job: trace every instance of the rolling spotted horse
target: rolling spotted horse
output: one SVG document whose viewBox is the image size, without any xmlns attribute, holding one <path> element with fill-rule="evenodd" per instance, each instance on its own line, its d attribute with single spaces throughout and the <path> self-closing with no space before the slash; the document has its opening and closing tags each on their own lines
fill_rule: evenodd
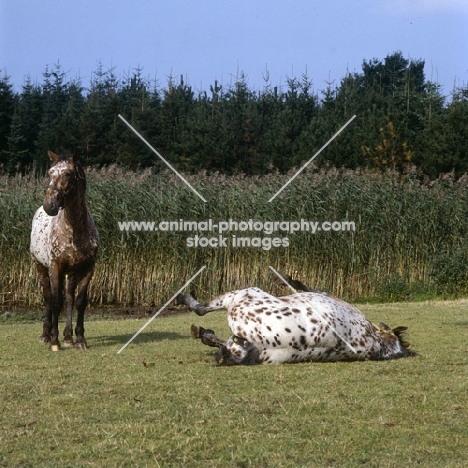
<svg viewBox="0 0 468 468">
<path fill-rule="evenodd" d="M 84 312 L 87 305 L 88 286 L 93 274 L 98 250 L 98 233 L 93 220 L 87 209 L 85 200 L 86 182 L 85 172 L 76 155 L 57 155 L 49 150 L 52 166 L 49 171 L 50 180 L 43 204 L 35 213 L 32 224 L 30 251 L 37 268 L 43 293 L 46 310 L 43 326 L 42 343 L 50 343 L 51 351 L 58 351 L 60 347 L 58 325 L 58 317 L 65 302 L 66 324 L 64 330 L 64 346 L 73 346 L 78 349 L 86 349 L 87 345 L 84 335 Z M 73 342 L 72 313 L 75 306 L 77 311 L 77 318 L 75 330 L 76 342 Z"/>
<path fill-rule="evenodd" d="M 384 324 L 374 325 L 359 310 L 347 303 L 322 292 L 313 292 L 304 286 L 299 288 L 308 291 L 281 297 L 275 297 L 255 287 L 226 293 L 208 302 L 200 304 L 189 294 L 178 295 L 177 302 L 186 305 L 200 317 L 215 310 L 227 309 L 229 326 L 233 335 L 226 341 L 217 337 L 214 331 L 192 325 L 192 337 L 201 339 L 204 344 L 218 348 L 215 357 L 218 364 L 225 365 L 275 363 L 320 362 L 370 360 L 385 360 L 417 355 L 403 338 L 403 333 L 408 327 L 399 327 L 392 329 Z M 295 287 L 303 284 L 296 282 Z"/>
</svg>

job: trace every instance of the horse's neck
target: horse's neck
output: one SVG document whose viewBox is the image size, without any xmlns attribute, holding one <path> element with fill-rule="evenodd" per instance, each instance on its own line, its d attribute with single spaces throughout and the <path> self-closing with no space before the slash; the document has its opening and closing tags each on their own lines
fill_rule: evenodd
<svg viewBox="0 0 468 468">
<path fill-rule="evenodd" d="M 64 209 L 64 213 L 66 221 L 72 228 L 74 232 L 86 232 L 88 229 L 88 213 L 85 200 L 85 194 L 84 190 L 77 190 L 73 197 L 71 197 Z"/>
</svg>

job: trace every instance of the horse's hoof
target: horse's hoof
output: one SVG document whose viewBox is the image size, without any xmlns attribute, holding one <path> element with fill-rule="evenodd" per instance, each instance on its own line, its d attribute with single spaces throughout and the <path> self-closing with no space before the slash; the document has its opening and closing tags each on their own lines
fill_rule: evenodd
<svg viewBox="0 0 468 468">
<path fill-rule="evenodd" d="M 46 344 L 50 342 L 50 337 L 48 336 L 41 336 L 39 341 L 40 341 L 41 344 Z"/>
<path fill-rule="evenodd" d="M 191 325 L 191 335 L 193 339 L 197 339 L 201 337 L 200 331 L 200 327 L 194 326 L 196 325 Z"/>
<path fill-rule="evenodd" d="M 58 345 L 50 345 L 50 350 L 56 352 L 60 350 L 60 346 Z"/>
<path fill-rule="evenodd" d="M 74 348 L 78 350 L 85 350 L 87 349 L 87 345 L 86 342 L 77 342 L 74 344 Z"/>
<path fill-rule="evenodd" d="M 64 340 L 63 343 L 63 347 L 69 348 L 74 346 L 74 344 L 73 340 Z"/>
</svg>

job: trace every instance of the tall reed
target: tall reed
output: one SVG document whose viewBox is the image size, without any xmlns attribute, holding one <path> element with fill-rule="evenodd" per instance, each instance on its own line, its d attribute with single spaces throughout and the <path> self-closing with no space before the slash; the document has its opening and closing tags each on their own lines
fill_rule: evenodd
<svg viewBox="0 0 468 468">
<path fill-rule="evenodd" d="M 303 173 L 272 202 L 268 201 L 293 174 L 252 177 L 199 174 L 183 176 L 208 200 L 205 204 L 171 172 L 129 172 L 112 166 L 100 170 L 88 169 L 88 205 L 97 224 L 101 239 L 100 256 L 90 290 L 91 303 L 95 305 L 157 305 L 167 300 L 204 264 L 207 268 L 188 289 L 195 289 L 200 296 L 211 296 L 223 291 L 255 285 L 279 295 L 286 291 L 275 283 L 268 267 L 297 276 L 306 284 L 351 300 L 382 296 L 388 299 L 409 295 L 418 287 L 435 294 L 445 291 L 434 269 L 435 260 L 449 262 L 456 254 L 468 260 L 468 176 L 456 180 L 449 174 L 431 182 L 414 173 L 400 175 L 393 173 L 382 174 L 361 170 L 319 170 L 312 168 Z M 36 276 L 29 255 L 29 240 L 32 215 L 42 202 L 47 181 L 19 175 L 15 177 L 0 176 L 0 305 L 35 307 L 42 302 Z M 187 238 L 195 236 L 195 232 L 121 232 L 117 222 L 128 221 L 204 221 L 212 218 L 215 222 L 228 220 L 293 221 L 354 221 L 356 230 L 352 232 L 275 232 L 270 235 L 254 232 L 230 232 L 223 235 L 228 238 L 227 247 L 209 248 L 187 247 Z M 289 246 L 269 249 L 232 247 L 232 235 L 243 237 L 288 237 Z M 463 294 L 468 292 L 468 286 L 461 281 L 453 291 Z M 199 232 L 199 236 L 218 237 L 218 232 Z"/>
</svg>

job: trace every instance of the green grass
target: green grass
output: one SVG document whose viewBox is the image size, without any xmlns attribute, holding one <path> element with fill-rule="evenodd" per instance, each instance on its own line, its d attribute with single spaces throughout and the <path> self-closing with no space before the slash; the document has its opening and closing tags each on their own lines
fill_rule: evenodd
<svg viewBox="0 0 468 468">
<path fill-rule="evenodd" d="M 0 325 L 0 377 L 1 381 L 0 444 L 0 466 L 11 467 L 290 467 L 465 467 L 468 459 L 468 322 L 466 313 L 468 300 L 449 302 L 398 303 L 360 306 L 371 320 L 409 326 L 411 346 L 421 354 L 418 358 L 381 362 L 335 363 L 222 368 L 214 365 L 213 350 L 190 338 L 190 323 L 211 327 L 222 337 L 228 334 L 225 312 L 200 317 L 187 314 L 154 320 L 135 341 L 118 356 L 118 351 L 146 321 L 142 320 L 94 320 L 87 322 L 88 351 L 63 350 L 54 354 L 38 343 L 42 324 L 4 320 Z"/>
</svg>

